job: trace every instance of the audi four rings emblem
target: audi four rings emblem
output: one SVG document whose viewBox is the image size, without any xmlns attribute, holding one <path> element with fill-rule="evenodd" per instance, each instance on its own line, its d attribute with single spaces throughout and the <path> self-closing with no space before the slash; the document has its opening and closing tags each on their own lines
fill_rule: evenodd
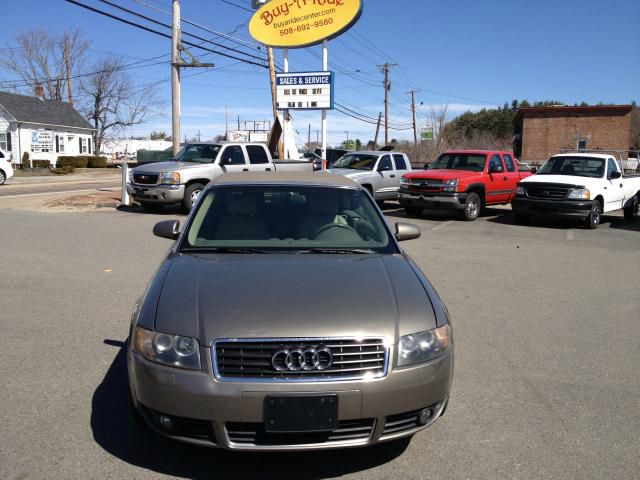
<svg viewBox="0 0 640 480">
<path fill-rule="evenodd" d="M 272 365 L 276 371 L 321 371 L 325 370 L 331 366 L 333 361 L 333 356 L 331 352 L 326 346 L 313 347 L 283 348 L 278 350 L 273 354 L 271 359 Z"/>
</svg>

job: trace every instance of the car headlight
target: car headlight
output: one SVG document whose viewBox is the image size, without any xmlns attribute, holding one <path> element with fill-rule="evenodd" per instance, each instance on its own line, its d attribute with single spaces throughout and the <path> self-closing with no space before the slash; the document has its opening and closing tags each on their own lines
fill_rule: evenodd
<svg viewBox="0 0 640 480">
<path fill-rule="evenodd" d="M 405 185 L 405 186 L 409 184 L 409 180 L 403 176 L 400 180 L 400 185 Z"/>
<path fill-rule="evenodd" d="M 160 184 L 169 185 L 179 185 L 180 183 L 180 174 L 177 172 L 162 172 L 160 175 Z"/>
<path fill-rule="evenodd" d="M 443 191 L 455 192 L 457 188 L 459 180 L 457 179 L 448 179 L 443 182 Z"/>
<path fill-rule="evenodd" d="M 568 199 L 572 199 L 589 200 L 590 198 L 590 191 L 587 189 L 571 189 L 567 197 Z"/>
<path fill-rule="evenodd" d="M 174 367 L 195 370 L 201 370 L 201 366 L 199 348 L 199 344 L 197 340 L 193 338 L 156 332 L 139 327 L 136 327 L 134 342 L 134 350 L 148 360 Z"/>
<path fill-rule="evenodd" d="M 525 190 L 524 186 L 518 185 L 516 188 L 516 195 L 525 195 Z"/>
<path fill-rule="evenodd" d="M 398 345 L 398 367 L 406 366 L 415 364 L 425 362 L 435 357 L 447 348 L 451 342 L 451 329 L 449 324 L 432 330 L 419 333 L 407 335 L 400 338 Z"/>
</svg>

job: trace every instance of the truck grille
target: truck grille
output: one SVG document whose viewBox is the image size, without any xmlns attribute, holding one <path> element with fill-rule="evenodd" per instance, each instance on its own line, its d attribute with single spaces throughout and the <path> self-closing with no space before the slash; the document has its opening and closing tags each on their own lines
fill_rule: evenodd
<svg viewBox="0 0 640 480">
<path fill-rule="evenodd" d="M 537 184 L 535 185 L 526 185 L 526 192 L 529 197 L 534 198 L 556 200 L 565 198 L 572 187 L 555 184 Z"/>
<path fill-rule="evenodd" d="M 361 419 L 357 420 L 338 421 L 338 427 L 335 431 L 325 432 L 281 433 L 266 432 L 263 423 L 226 423 L 226 430 L 230 442 L 238 445 L 251 446 L 275 446 L 336 443 L 341 442 L 360 442 L 365 441 L 371 437 L 375 423 L 374 419 Z"/>
<path fill-rule="evenodd" d="M 133 179 L 134 183 L 144 185 L 153 185 L 157 184 L 158 180 L 158 174 L 133 173 Z"/>
<path fill-rule="evenodd" d="M 382 377 L 387 373 L 388 350 L 382 338 L 350 339 L 318 338 L 294 339 L 256 339 L 218 340 L 212 345 L 213 370 L 217 379 L 230 381 L 237 380 L 244 381 L 248 380 L 284 382 L 309 381 L 348 380 Z M 309 357 L 313 356 L 313 351 L 330 352 L 331 357 L 321 354 L 318 358 L 320 368 L 315 368 L 310 358 L 303 369 L 293 364 L 293 369 L 287 367 L 284 352 L 301 351 L 308 352 Z"/>
<path fill-rule="evenodd" d="M 409 185 L 409 189 L 415 191 L 437 192 L 441 190 L 442 186 L 442 180 L 425 180 L 415 179 L 410 181 Z"/>
</svg>

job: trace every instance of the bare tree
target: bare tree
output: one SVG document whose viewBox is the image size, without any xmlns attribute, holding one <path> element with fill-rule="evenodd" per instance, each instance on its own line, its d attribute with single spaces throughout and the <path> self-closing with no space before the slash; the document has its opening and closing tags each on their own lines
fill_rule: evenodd
<svg viewBox="0 0 640 480">
<path fill-rule="evenodd" d="M 43 85 L 45 98 L 62 101 L 66 95 L 68 83 L 65 60 L 65 46 L 68 51 L 68 56 L 71 75 L 72 77 L 85 56 L 90 44 L 79 29 L 68 30 L 59 35 L 44 29 L 33 29 L 15 34 L 14 43 L 18 46 L 9 48 L 6 53 L 0 58 L 0 66 L 19 77 L 23 83 L 15 90 L 32 93 L 35 85 Z"/>
<path fill-rule="evenodd" d="M 123 69 L 123 64 L 119 58 L 113 57 L 107 57 L 98 61 L 91 69 L 94 73 L 80 79 L 81 106 L 80 110 L 92 124 L 96 130 L 94 134 L 96 152 L 99 152 L 105 136 L 109 133 L 125 129 L 129 127 L 142 124 L 159 115 L 154 109 L 159 104 L 153 87 L 136 88 L 131 78 Z"/>
</svg>

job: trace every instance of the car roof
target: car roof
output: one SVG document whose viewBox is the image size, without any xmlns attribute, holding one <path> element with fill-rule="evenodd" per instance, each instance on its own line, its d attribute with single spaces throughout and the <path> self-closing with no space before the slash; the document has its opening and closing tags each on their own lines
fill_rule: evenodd
<svg viewBox="0 0 640 480">
<path fill-rule="evenodd" d="M 500 150 L 492 150 L 472 149 L 466 150 L 465 148 L 460 150 L 448 150 L 442 153 L 445 154 L 457 154 L 461 153 L 468 154 L 480 154 L 484 155 L 489 154 L 496 153 L 512 155 L 513 156 L 512 152 Z"/>
<path fill-rule="evenodd" d="M 358 188 L 357 184 L 351 180 L 341 175 L 337 175 L 326 172 L 308 173 L 302 173 L 288 172 L 284 173 L 270 172 L 239 172 L 237 173 L 227 173 L 220 176 L 213 180 L 210 184 L 212 187 L 218 186 L 235 185 L 239 186 L 248 185 L 281 185 L 304 186 L 319 186 L 341 188 Z"/>
<path fill-rule="evenodd" d="M 606 154 L 592 153 L 584 152 L 586 153 L 563 153 L 554 155 L 550 158 L 557 157 L 572 157 L 589 158 L 604 159 L 608 159 L 614 156 L 610 154 Z"/>
<path fill-rule="evenodd" d="M 389 151 L 369 151 L 365 150 L 363 151 L 350 151 L 347 153 L 354 154 L 370 154 L 374 155 L 393 154 L 404 154 L 404 152 L 396 151 L 397 150 Z"/>
</svg>

